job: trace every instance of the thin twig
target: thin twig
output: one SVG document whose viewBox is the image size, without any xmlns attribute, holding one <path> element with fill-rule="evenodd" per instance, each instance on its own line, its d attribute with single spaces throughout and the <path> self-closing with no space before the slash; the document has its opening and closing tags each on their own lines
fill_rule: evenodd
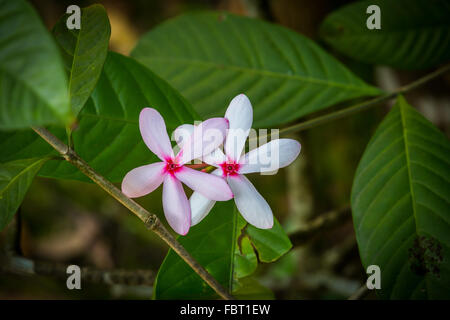
<svg viewBox="0 0 450 320">
<path fill-rule="evenodd" d="M 186 166 L 193 169 L 204 169 L 210 166 L 210 165 L 205 163 L 201 163 L 199 164 L 188 164 L 184 165 Z"/>
<path fill-rule="evenodd" d="M 406 85 L 401 87 L 394 91 L 352 106 L 321 116 L 280 129 L 279 134 L 287 134 L 295 132 L 299 132 L 316 126 L 360 112 L 388 100 L 395 98 L 397 95 L 406 93 L 413 90 L 430 81 L 450 71 L 450 64 L 447 64 L 433 72 L 426 75 Z M 261 136 L 260 139 L 265 137 Z"/>
<path fill-rule="evenodd" d="M 155 272 L 151 270 L 125 270 L 121 269 L 105 270 L 88 267 L 82 267 L 80 274 L 81 280 L 94 283 L 99 283 L 109 285 L 149 286 L 153 285 L 155 277 Z M 12 256 L 10 257 L 4 257 L 1 259 L 0 271 L 6 273 L 26 275 L 37 275 L 50 276 L 63 279 L 68 279 L 67 268 L 70 265 L 55 263 L 35 261 L 30 259 L 18 256 Z"/>
<path fill-rule="evenodd" d="M 351 218 L 351 211 L 350 207 L 345 207 L 343 209 L 327 213 L 320 216 L 311 221 L 300 229 L 288 235 L 294 247 L 305 244 L 312 240 L 324 232 L 331 229 L 343 224 Z"/>
<path fill-rule="evenodd" d="M 348 298 L 348 300 L 360 300 L 364 298 L 364 297 L 368 295 L 369 291 L 366 284 L 362 285 L 357 291 Z"/>
<path fill-rule="evenodd" d="M 41 127 L 31 127 L 38 134 L 56 150 L 69 162 L 80 170 L 84 174 L 127 208 L 142 220 L 147 228 L 153 231 L 163 239 L 190 267 L 218 294 L 223 298 L 228 300 L 233 298 L 222 285 L 203 268 L 184 248 L 163 225 L 156 215 L 149 212 L 137 203 L 123 194 L 117 187 L 104 177 L 96 172 L 93 168 L 71 149 L 46 129 Z"/>
</svg>

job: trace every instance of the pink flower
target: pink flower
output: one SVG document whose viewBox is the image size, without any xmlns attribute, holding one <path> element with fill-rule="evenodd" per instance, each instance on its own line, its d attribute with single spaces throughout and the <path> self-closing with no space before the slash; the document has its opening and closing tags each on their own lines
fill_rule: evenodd
<svg viewBox="0 0 450 320">
<path fill-rule="evenodd" d="M 191 212 L 190 205 L 181 183 L 182 182 L 206 198 L 218 201 L 223 201 L 231 199 L 233 195 L 229 187 L 224 180 L 216 176 L 195 170 L 184 165 L 193 159 L 201 157 L 205 154 L 210 153 L 222 144 L 229 122 L 223 118 L 213 118 L 203 122 L 193 130 L 192 134 L 186 141 L 183 147 L 175 157 L 172 148 L 163 118 L 154 108 L 144 108 L 141 112 L 139 118 L 139 126 L 142 137 L 149 149 L 163 161 L 136 168 L 127 173 L 122 182 L 122 192 L 130 198 L 140 197 L 152 192 L 163 182 L 163 207 L 166 218 L 171 227 L 178 233 L 182 235 L 187 234 L 191 225 Z M 211 132 L 215 133 L 215 139 L 211 139 Z"/>
<path fill-rule="evenodd" d="M 247 222 L 261 229 L 268 229 L 273 227 L 273 216 L 270 206 L 244 174 L 258 172 L 270 172 L 286 166 L 293 162 L 299 154 L 301 147 L 299 142 L 291 139 L 279 139 L 273 140 L 241 156 L 252 124 L 253 112 L 250 101 L 244 94 L 240 94 L 232 100 L 226 112 L 225 117 L 229 122 L 229 128 L 224 145 L 225 155 L 220 148 L 210 154 L 203 157 L 203 161 L 218 168 L 211 173 L 226 180 L 231 188 L 237 208 Z M 192 217 L 192 225 L 199 223 L 209 212 L 216 202 L 195 191 L 190 198 Z M 196 130 L 194 126 L 183 125 L 176 129 L 175 136 L 183 136 L 183 133 L 176 131 L 181 130 L 185 132 Z"/>
</svg>

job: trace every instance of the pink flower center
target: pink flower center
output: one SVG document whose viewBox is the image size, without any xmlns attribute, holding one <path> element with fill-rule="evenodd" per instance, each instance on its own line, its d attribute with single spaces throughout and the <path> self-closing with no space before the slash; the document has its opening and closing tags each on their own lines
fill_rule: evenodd
<svg viewBox="0 0 450 320">
<path fill-rule="evenodd" d="M 237 175 L 239 170 L 240 166 L 238 163 L 232 162 L 233 163 L 227 162 L 223 162 L 225 163 L 220 164 L 220 166 L 222 169 L 224 176 L 230 176 Z"/>
<path fill-rule="evenodd" d="M 177 163 L 175 163 L 172 159 L 168 159 L 167 161 L 166 159 L 166 165 L 165 170 L 171 174 L 173 174 L 179 170 L 180 170 L 182 166 Z"/>
</svg>

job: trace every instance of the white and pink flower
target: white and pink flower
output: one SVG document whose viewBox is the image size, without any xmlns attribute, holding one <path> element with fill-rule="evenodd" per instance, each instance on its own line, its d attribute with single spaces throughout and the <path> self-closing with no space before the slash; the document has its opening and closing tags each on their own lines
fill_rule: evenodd
<svg viewBox="0 0 450 320">
<path fill-rule="evenodd" d="M 208 199 L 223 201 L 231 199 L 233 195 L 227 183 L 219 177 L 189 168 L 185 164 L 196 158 L 200 158 L 218 148 L 222 143 L 228 128 L 228 121 L 223 118 L 213 118 L 205 121 L 195 128 L 175 157 L 163 119 L 156 109 L 146 108 L 141 111 L 139 118 L 139 126 L 142 137 L 149 149 L 163 161 L 136 168 L 127 173 L 122 182 L 122 192 L 129 197 L 134 198 L 143 196 L 155 190 L 163 182 L 163 207 L 166 218 L 171 227 L 178 233 L 182 235 L 187 234 L 191 225 L 191 209 L 186 195 L 183 189 L 181 182 Z"/>
<path fill-rule="evenodd" d="M 224 145 L 225 154 L 221 149 L 217 149 L 213 152 L 202 157 L 203 162 L 218 168 L 211 173 L 227 181 L 234 195 L 234 200 L 239 211 L 247 222 L 261 229 L 270 229 L 273 225 L 273 215 L 270 206 L 244 174 L 257 172 L 262 173 L 267 173 L 286 166 L 293 162 L 299 154 L 301 147 L 300 143 L 292 139 L 275 139 L 245 154 L 241 155 L 251 128 L 253 117 L 253 111 L 250 101 L 244 94 L 240 94 L 232 100 L 226 112 L 225 117 L 229 122 L 229 128 Z M 194 192 L 190 198 L 192 225 L 199 223 L 210 211 L 215 203 L 213 199 L 199 192 Z M 187 137 L 196 130 L 198 126 L 188 125 L 182 125 L 176 129 L 175 137 Z M 183 140 L 179 145 L 182 149 L 185 144 Z"/>
<path fill-rule="evenodd" d="M 163 182 L 163 207 L 166 218 L 171 227 L 179 234 L 186 235 L 192 225 L 197 224 L 210 212 L 216 201 L 226 201 L 234 197 L 237 208 L 247 222 L 259 228 L 268 229 L 273 226 L 273 215 L 270 206 L 244 174 L 257 172 L 262 173 L 272 172 L 293 162 L 300 153 L 300 143 L 291 139 L 276 139 L 242 155 L 253 121 L 253 111 L 250 101 L 244 94 L 240 94 L 231 101 L 224 118 L 212 118 L 195 125 L 183 124 L 175 130 L 174 135 L 180 150 L 175 157 L 163 118 L 155 109 L 146 108 L 141 111 L 139 118 L 139 127 L 144 141 L 151 151 L 163 161 L 136 168 L 127 173 L 122 182 L 122 192 L 132 198 L 143 196 L 153 191 Z M 218 168 L 210 174 L 190 168 L 185 165 L 193 159 L 201 159 L 207 164 Z M 181 182 L 195 191 L 188 201 Z M 224 152 L 218 148 L 223 144 Z"/>
</svg>

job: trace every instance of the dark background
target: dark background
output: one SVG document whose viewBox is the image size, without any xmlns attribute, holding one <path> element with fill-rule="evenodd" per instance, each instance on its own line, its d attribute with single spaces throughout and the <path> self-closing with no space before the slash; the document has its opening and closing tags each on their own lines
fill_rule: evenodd
<svg viewBox="0 0 450 320">
<path fill-rule="evenodd" d="M 0 235 L 0 241 L 4 244 L 11 233 L 19 253 L 32 260 L 86 266 L 97 269 L 158 270 L 168 248 L 157 236 L 146 230 L 142 223 L 96 185 L 79 182 L 37 178 L 33 183 L 13 224 Z M 348 206 L 354 172 L 367 143 L 380 121 L 389 109 L 389 103 L 353 116 L 303 132 L 296 137 L 302 144 L 302 153 L 297 161 L 274 176 L 252 176 L 252 181 L 274 210 L 275 214 L 288 232 L 292 232 L 314 217 L 330 210 Z M 344 63 L 363 79 L 387 90 L 392 90 L 428 72 L 399 72 L 388 68 L 365 65 L 337 55 L 317 38 L 318 27 L 328 13 L 349 1 L 315 0 L 279 1 L 245 0 L 190 1 L 184 0 L 154 1 L 136 0 L 132 1 L 99 1 L 107 9 L 112 28 L 110 49 L 128 55 L 141 35 L 163 21 L 187 11 L 201 9 L 229 11 L 241 15 L 261 18 L 290 28 L 315 40 Z M 343 299 L 355 292 L 365 281 L 366 275 L 360 262 L 352 224 L 350 216 L 347 222 L 305 246 L 297 247 L 276 263 L 258 266 L 257 277 L 261 283 L 271 288 L 278 299 Z M 82 282 L 82 290 L 67 290 L 65 278 L 50 276 L 0 274 L 0 299 L 93 299 L 130 298 L 149 299 L 152 293 L 152 286 L 122 285 L 110 285 Z M 441 129 L 449 135 L 450 109 L 449 90 L 450 80 L 448 76 L 434 81 L 408 95 L 408 100 Z M 95 1 L 32 1 L 47 27 L 51 28 L 69 5 L 89 6 Z M 153 212 L 162 213 L 161 188 L 138 201 Z"/>
</svg>

